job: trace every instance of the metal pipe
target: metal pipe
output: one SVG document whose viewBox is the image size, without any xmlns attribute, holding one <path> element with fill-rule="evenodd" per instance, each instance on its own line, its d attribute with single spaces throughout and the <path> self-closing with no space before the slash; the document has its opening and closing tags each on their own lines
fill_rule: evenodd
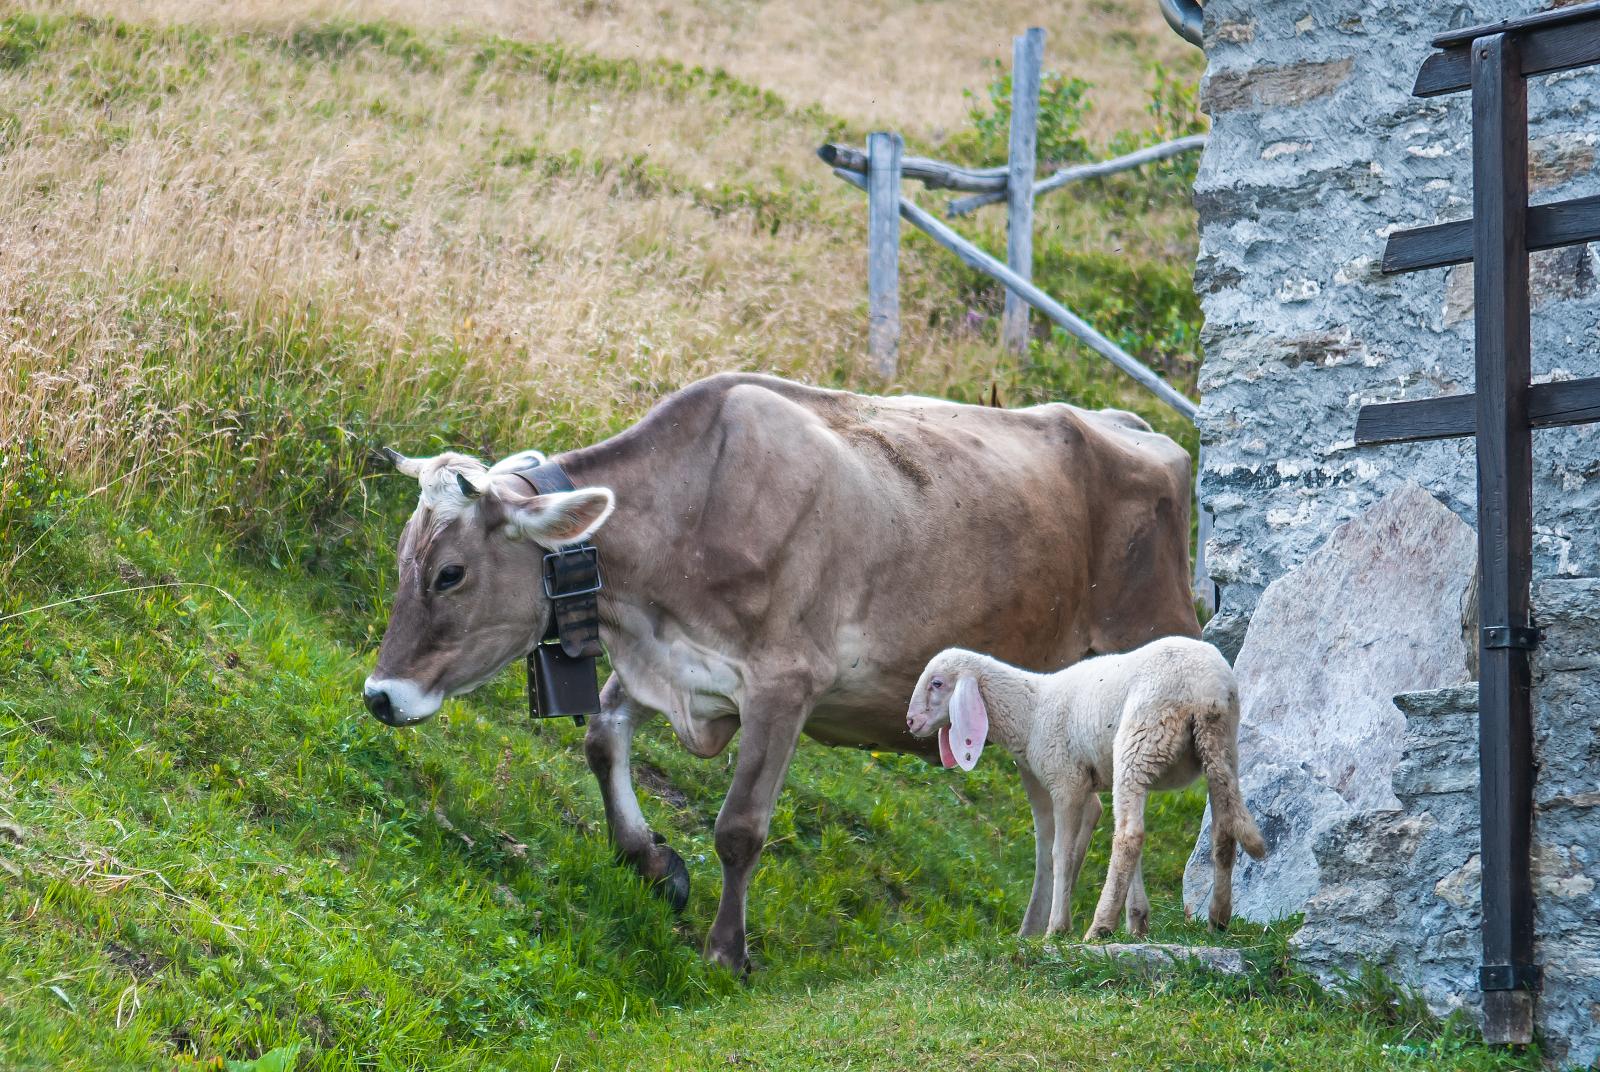
<svg viewBox="0 0 1600 1072">
<path fill-rule="evenodd" d="M 1160 9 L 1169 26 L 1184 39 L 1197 47 L 1204 48 L 1203 30 L 1204 26 L 1203 8 L 1199 0 L 1158 0 Z"/>
</svg>

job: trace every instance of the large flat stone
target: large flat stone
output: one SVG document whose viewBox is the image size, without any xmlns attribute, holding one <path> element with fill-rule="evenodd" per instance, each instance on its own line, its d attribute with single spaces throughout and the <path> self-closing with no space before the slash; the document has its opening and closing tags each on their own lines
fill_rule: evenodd
<svg viewBox="0 0 1600 1072">
<path fill-rule="evenodd" d="M 1261 827 L 1271 853 L 1265 862 L 1243 858 L 1235 873 L 1234 912 L 1245 918 L 1268 922 L 1300 911 L 1322 884 L 1314 849 L 1321 834 L 1352 816 L 1399 808 L 1392 783 L 1405 737 L 1406 720 L 1391 698 L 1397 694 L 1442 688 L 1470 680 L 1476 617 L 1473 603 L 1476 543 L 1472 529 L 1420 487 L 1407 483 L 1340 527 L 1297 569 L 1271 583 L 1261 595 L 1235 666 L 1241 691 L 1240 775 L 1246 801 Z M 1203 912 L 1211 889 L 1209 813 L 1184 877 L 1185 904 L 1192 913 Z"/>
<path fill-rule="evenodd" d="M 1061 951 L 1086 959 L 1105 958 L 1123 974 L 1151 977 L 1173 974 L 1175 970 L 1198 968 L 1227 975 L 1243 975 L 1247 968 L 1242 952 L 1235 948 L 1208 946 L 1192 946 L 1152 943 L 1109 943 L 1067 946 Z"/>
<path fill-rule="evenodd" d="M 1476 977 L 1480 938 L 1477 763 L 1477 688 L 1471 685 L 1395 697 L 1408 719 L 1403 761 L 1394 776 L 1399 810 L 1352 814 L 1321 833 L 1315 849 L 1323 885 L 1305 906 L 1305 920 L 1291 942 L 1297 963 L 1336 989 L 1371 964 L 1425 999 L 1435 1014 L 1479 1007 Z"/>
</svg>

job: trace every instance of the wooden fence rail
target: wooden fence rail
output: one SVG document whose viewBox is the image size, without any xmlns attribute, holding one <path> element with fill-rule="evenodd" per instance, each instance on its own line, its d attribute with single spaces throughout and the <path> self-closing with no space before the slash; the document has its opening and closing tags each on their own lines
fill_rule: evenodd
<svg viewBox="0 0 1600 1072">
<path fill-rule="evenodd" d="M 1197 409 L 1196 404 L 1180 393 L 1153 371 L 1051 297 L 908 199 L 901 197 L 898 201 L 899 215 L 949 250 L 970 267 L 990 276 L 1138 382 L 1184 418 L 1193 422 Z M 852 172 L 834 169 L 838 177 L 864 190 L 868 188 L 867 180 Z"/>
<path fill-rule="evenodd" d="M 928 189 L 944 189 L 973 193 L 981 196 L 948 202 L 946 214 L 955 217 L 1006 199 L 1008 166 L 973 169 L 925 157 L 907 156 L 902 161 L 902 177 L 920 182 Z M 1131 170 L 1153 162 L 1204 149 L 1209 135 L 1197 134 L 1149 146 L 1115 158 L 1062 168 L 1035 182 L 1033 192 L 1035 197 L 1078 182 Z M 868 171 L 867 153 L 860 148 L 828 142 L 816 150 L 818 157 L 830 166 L 866 175 Z"/>
<path fill-rule="evenodd" d="M 1207 134 L 1197 134 L 1149 146 L 1109 160 L 1065 167 L 1034 183 L 1032 193 L 1035 198 L 1073 183 L 1106 176 L 1134 169 L 1147 164 L 1191 152 L 1203 150 L 1207 142 Z M 979 191 L 972 197 L 950 201 L 945 212 L 949 217 L 957 217 L 984 206 L 1005 200 L 1005 194 L 989 191 Z"/>
<path fill-rule="evenodd" d="M 985 169 L 969 169 L 945 162 L 921 157 L 908 156 L 902 159 L 902 174 L 904 178 L 919 181 L 931 189 L 947 189 L 972 192 L 986 191 L 999 193 L 1002 200 L 1006 185 L 1007 166 Z M 817 148 L 817 157 L 830 166 L 864 175 L 868 173 L 868 153 L 850 146 L 828 143 Z"/>
</svg>

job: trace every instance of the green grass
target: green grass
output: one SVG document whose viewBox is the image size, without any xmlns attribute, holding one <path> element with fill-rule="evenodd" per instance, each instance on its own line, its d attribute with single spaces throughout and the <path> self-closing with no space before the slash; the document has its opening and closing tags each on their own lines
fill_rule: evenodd
<svg viewBox="0 0 1600 1072">
<path fill-rule="evenodd" d="M 726 1067 L 731 1054 L 757 1068 L 834 1067 L 848 1055 L 861 1067 L 1029 1067 L 1033 1056 L 1132 1068 L 1155 1058 L 1217 1068 L 1244 1054 L 1259 1067 L 1387 1067 L 1403 1053 L 1407 1068 L 1522 1067 L 1528 1059 L 1496 1056 L 1386 1000 L 1364 1006 L 1334 1001 L 1284 969 L 1283 930 L 1239 925 L 1226 940 L 1250 948 L 1257 965 L 1245 981 L 1113 982 L 1040 944 L 1013 940 L 1032 866 L 1029 815 L 1008 762 L 998 758 L 960 779 L 915 760 L 806 746 L 794 767 L 752 895 L 751 942 L 762 971 L 747 988 L 698 957 L 719 886 L 709 827 L 729 770 L 687 757 L 660 724 L 641 736 L 647 814 L 691 863 L 695 895 L 681 920 L 610 859 L 597 793 L 570 725 L 526 723 L 515 674 L 416 732 L 393 732 L 367 717 L 356 701 L 364 650 L 304 567 L 252 564 L 191 519 L 154 504 L 112 513 L 33 463 L 0 510 L 0 546 L 30 549 L 0 600 L 7 615 L 80 594 L 151 584 L 186 583 L 25 614 L 0 626 L 0 814 L 21 837 L 0 834 L 0 1068 L 144 1068 L 264 1058 L 302 1068 L 492 1068 Z M 1180 914 L 1177 890 L 1202 801 L 1192 792 L 1155 802 L 1147 870 L 1158 940 L 1211 940 Z M 1085 919 L 1106 861 L 1102 830 L 1074 905 Z"/>
<path fill-rule="evenodd" d="M 636 1025 L 594 1047 L 594 1067 L 682 1069 L 731 1067 L 760 1070 L 909 1069 L 938 1072 L 1104 1069 L 1261 1070 L 1362 1069 L 1484 1069 L 1522 1066 L 1483 1048 L 1462 1024 L 1416 1031 L 1396 1012 L 1405 1006 L 1378 988 L 1353 1001 L 1332 1001 L 1298 979 L 1277 977 L 1272 954 L 1262 954 L 1246 978 L 1220 978 L 1184 968 L 1158 980 L 1130 977 L 1097 954 L 1006 939 L 890 968 L 873 978 L 698 1011 Z"/>
</svg>

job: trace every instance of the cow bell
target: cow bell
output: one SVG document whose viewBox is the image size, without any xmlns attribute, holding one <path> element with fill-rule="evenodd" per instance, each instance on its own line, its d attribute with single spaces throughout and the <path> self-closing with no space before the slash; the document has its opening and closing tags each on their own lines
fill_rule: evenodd
<svg viewBox="0 0 1600 1072">
<path fill-rule="evenodd" d="M 583 726 L 587 716 L 600 710 L 597 666 L 595 656 L 571 656 L 566 653 L 559 642 L 537 644 L 527 657 L 529 711 L 532 718 L 572 717 L 576 725 Z"/>
</svg>

